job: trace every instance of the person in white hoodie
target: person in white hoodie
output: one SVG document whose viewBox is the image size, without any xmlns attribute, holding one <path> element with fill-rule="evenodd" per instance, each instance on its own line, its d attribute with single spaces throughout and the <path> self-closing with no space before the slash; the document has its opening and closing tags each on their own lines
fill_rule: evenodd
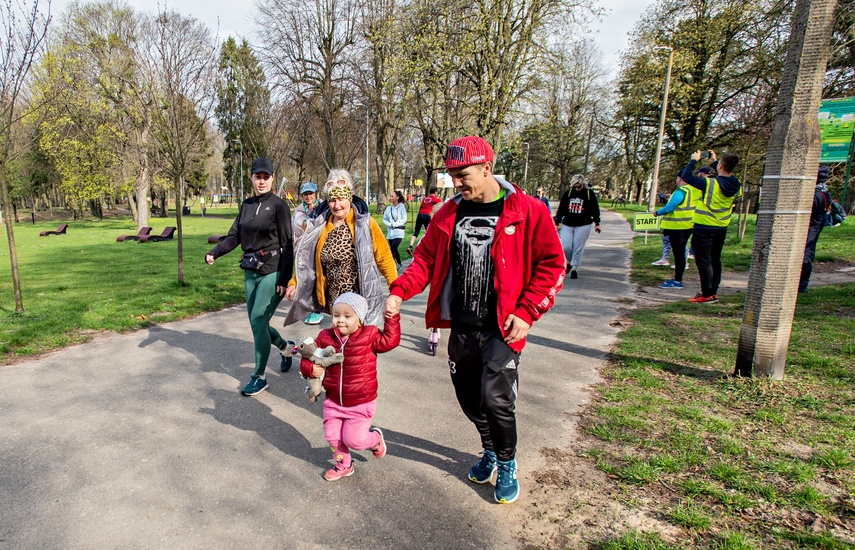
<svg viewBox="0 0 855 550">
<path fill-rule="evenodd" d="M 397 266 L 400 267 L 402 263 L 399 252 L 399 247 L 405 235 L 405 229 L 407 221 L 407 211 L 405 198 L 401 192 L 396 190 L 389 196 L 391 204 L 385 208 L 383 217 L 383 221 L 387 228 L 387 239 L 389 243 L 392 254 Z"/>
</svg>

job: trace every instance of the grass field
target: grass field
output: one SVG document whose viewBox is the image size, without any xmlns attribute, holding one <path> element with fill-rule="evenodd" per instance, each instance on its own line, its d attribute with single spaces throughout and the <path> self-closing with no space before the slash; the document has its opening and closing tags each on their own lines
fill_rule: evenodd
<svg viewBox="0 0 855 550">
<path fill-rule="evenodd" d="M 632 529 L 590 544 L 593 548 L 622 549 L 708 548 L 713 549 L 784 548 L 855 549 L 855 300 L 855 284 L 813 288 L 798 299 L 784 382 L 728 377 L 733 370 L 745 295 L 723 295 L 719 304 L 702 307 L 682 301 L 653 308 L 636 309 L 629 314 L 629 328 L 620 333 L 613 356 L 602 372 L 606 382 L 596 389 L 597 398 L 583 419 L 585 457 L 614 480 L 609 492 L 615 499 L 670 524 L 682 535 L 663 538 L 659 533 L 642 533 Z M 822 231 L 817 261 L 855 262 L 855 227 L 845 225 Z M 659 236 L 644 245 L 641 236 L 633 242 L 633 280 L 642 284 L 661 280 L 649 263 L 661 256 Z M 726 269 L 746 269 L 752 241 L 736 242 L 733 226 L 723 255 Z M 753 235 L 751 219 L 747 237 Z"/>
<path fill-rule="evenodd" d="M 244 302 L 243 275 L 238 267 L 239 253 L 235 251 L 221 258 L 211 267 L 204 263 L 204 255 L 214 246 L 206 242 L 209 235 L 227 233 L 237 213 L 237 207 L 208 209 L 208 216 L 183 216 L 184 285 L 179 285 L 177 277 L 177 240 L 156 243 L 116 242 L 117 235 L 138 233 L 131 217 L 73 220 L 57 218 L 35 223 L 16 223 L 14 228 L 25 313 L 15 312 L 7 238 L 0 244 L 0 364 L 88 340 L 93 333 L 107 330 L 128 331 L 191 316 Z M 158 235 L 166 226 L 175 225 L 175 219 L 155 217 L 148 221 Z M 67 235 L 40 237 L 40 231 L 53 230 L 61 223 L 69 223 Z M 403 259 L 412 229 L 411 223 L 400 248 Z"/>
</svg>

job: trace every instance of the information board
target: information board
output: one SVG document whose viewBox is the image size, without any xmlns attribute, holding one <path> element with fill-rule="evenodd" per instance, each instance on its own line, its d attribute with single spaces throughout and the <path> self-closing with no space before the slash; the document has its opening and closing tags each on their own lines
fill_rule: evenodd
<svg viewBox="0 0 855 550">
<path fill-rule="evenodd" d="M 841 98 L 837 99 L 822 100 L 820 107 L 818 117 L 819 126 L 821 134 L 822 144 L 820 163 L 846 162 L 855 125 L 855 98 Z"/>
</svg>

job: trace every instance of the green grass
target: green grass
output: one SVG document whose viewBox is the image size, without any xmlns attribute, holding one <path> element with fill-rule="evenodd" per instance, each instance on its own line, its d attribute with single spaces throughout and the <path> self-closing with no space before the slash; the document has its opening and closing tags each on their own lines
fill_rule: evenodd
<svg viewBox="0 0 855 550">
<path fill-rule="evenodd" d="M 16 314 L 7 239 L 0 241 L 0 364 L 88 340 L 96 332 L 134 330 L 224 308 L 244 301 L 243 275 L 237 265 L 239 256 L 236 250 L 208 267 L 202 259 L 213 245 L 206 243 L 209 235 L 227 233 L 238 211 L 236 206 L 208 207 L 206 217 L 198 216 L 198 207 L 183 219 L 184 284 L 178 284 L 177 240 L 144 244 L 134 241 L 116 242 L 117 235 L 138 233 L 131 217 L 73 220 L 57 218 L 29 223 L 29 213 L 20 213 L 21 222 L 14 225 L 14 230 L 24 306 L 24 314 Z M 148 223 L 158 235 L 164 227 L 177 225 L 173 217 L 151 217 Z M 400 247 L 402 260 L 410 257 L 406 252 L 418 205 L 410 205 L 411 222 Z M 60 223 L 69 223 L 67 235 L 39 237 L 41 231 L 56 229 Z M 381 216 L 373 215 L 385 231 Z"/>
<path fill-rule="evenodd" d="M 611 360 L 603 373 L 606 380 L 582 425 L 589 437 L 585 455 L 614 479 L 614 493 L 629 500 L 648 503 L 648 512 L 682 530 L 693 548 L 855 548 L 850 541 L 855 528 L 855 359 L 855 284 L 812 288 L 810 293 L 799 296 L 783 381 L 731 378 L 745 295 L 725 295 L 718 306 L 701 309 L 683 301 L 631 312 L 630 326 L 621 333 Z M 630 532 L 592 546 L 598 548 L 661 548 L 658 537 Z"/>
</svg>

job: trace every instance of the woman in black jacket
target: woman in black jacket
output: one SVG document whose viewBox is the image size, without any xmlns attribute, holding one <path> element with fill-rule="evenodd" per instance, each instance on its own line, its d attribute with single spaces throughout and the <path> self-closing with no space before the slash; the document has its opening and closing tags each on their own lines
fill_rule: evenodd
<svg viewBox="0 0 855 550">
<path fill-rule="evenodd" d="M 255 194 L 242 202 L 239 213 L 226 238 L 215 246 L 206 256 L 205 260 L 211 266 L 215 259 L 228 253 L 240 245 L 243 252 L 240 265 L 244 272 L 247 309 L 255 347 L 255 370 L 249 382 L 240 392 L 244 395 L 254 395 L 266 389 L 268 385 L 264 375 L 272 344 L 282 351 L 289 345 L 269 323 L 285 293 L 293 269 L 294 259 L 290 210 L 286 203 L 272 192 L 274 173 L 271 162 L 262 156 L 252 162 L 251 176 Z M 291 368 L 291 355 L 287 354 L 281 356 L 280 371 L 285 372 Z"/>
<path fill-rule="evenodd" d="M 566 268 L 570 273 L 570 279 L 578 279 L 577 270 L 581 263 L 585 245 L 590 234 L 592 222 L 596 232 L 600 233 L 600 213 L 596 194 L 590 189 L 586 188 L 586 180 L 584 175 L 576 174 L 571 179 L 571 188 L 561 197 L 555 218 L 566 259 Z"/>
</svg>

